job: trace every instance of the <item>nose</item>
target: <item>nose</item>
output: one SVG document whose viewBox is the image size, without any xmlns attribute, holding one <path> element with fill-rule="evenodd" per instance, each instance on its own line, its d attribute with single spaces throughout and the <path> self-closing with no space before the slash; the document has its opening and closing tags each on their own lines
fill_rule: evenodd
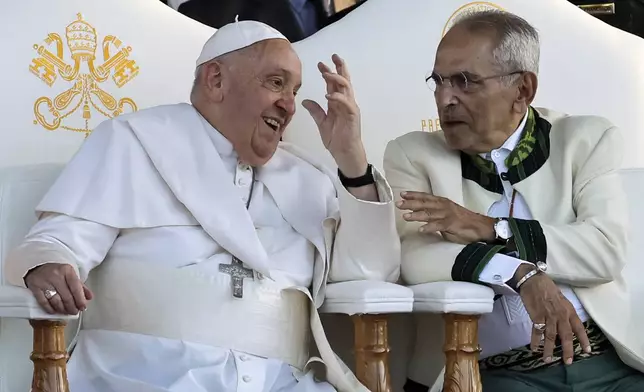
<svg viewBox="0 0 644 392">
<path fill-rule="evenodd" d="M 280 100 L 277 101 L 277 106 L 284 110 L 287 114 L 287 115 L 292 116 L 295 114 L 296 108 L 295 98 L 295 94 L 291 92 L 292 93 L 285 93 Z"/>
<path fill-rule="evenodd" d="M 435 93 L 434 92 L 437 107 L 439 110 L 446 107 L 450 105 L 454 105 L 458 103 L 458 99 L 452 86 L 447 84 L 442 84 L 444 85 L 437 86 Z"/>
</svg>

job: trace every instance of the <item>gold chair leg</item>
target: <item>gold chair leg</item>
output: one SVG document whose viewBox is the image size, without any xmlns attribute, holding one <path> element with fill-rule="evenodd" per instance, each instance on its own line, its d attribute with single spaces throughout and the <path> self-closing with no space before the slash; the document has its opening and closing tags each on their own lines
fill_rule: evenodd
<svg viewBox="0 0 644 392">
<path fill-rule="evenodd" d="M 66 368 L 66 364 L 68 357 L 66 346 L 64 330 L 66 325 L 65 321 L 35 320 L 29 320 L 33 330 L 33 351 L 30 357 L 34 365 L 32 384 L 31 392 L 69 392 Z"/>
<path fill-rule="evenodd" d="M 444 314 L 445 328 L 445 339 L 444 350 L 446 358 L 446 363 L 443 392 L 482 392 L 482 387 L 480 377 L 478 362 L 478 356 L 480 349 L 478 342 L 478 315 L 466 315 Z"/>
<path fill-rule="evenodd" d="M 352 317 L 354 324 L 355 338 L 354 343 L 355 349 L 356 369 L 356 375 L 359 381 L 368 388 L 372 392 L 392 392 L 388 361 L 389 353 L 390 349 L 388 341 L 388 328 L 386 315 L 354 315 Z"/>
</svg>

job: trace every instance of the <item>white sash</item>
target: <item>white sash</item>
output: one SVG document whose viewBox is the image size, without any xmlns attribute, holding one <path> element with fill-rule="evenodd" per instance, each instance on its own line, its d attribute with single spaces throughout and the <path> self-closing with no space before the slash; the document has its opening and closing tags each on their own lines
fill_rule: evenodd
<svg viewBox="0 0 644 392">
<path fill-rule="evenodd" d="M 95 294 L 95 298 L 83 317 L 83 329 L 96 329 L 128 332 L 196 343 L 243 352 L 258 356 L 279 359 L 303 371 L 308 358 L 309 336 L 308 297 L 296 288 L 283 288 L 270 279 L 244 279 L 244 298 L 240 299 L 233 298 L 228 275 L 212 276 L 196 271 L 193 267 L 175 268 L 160 267 L 149 263 L 130 261 L 112 262 L 108 259 L 93 272 L 87 282 Z"/>
<path fill-rule="evenodd" d="M 278 283 L 267 279 L 245 282 L 244 299 L 234 299 L 231 295 L 230 285 L 215 281 L 217 277 L 193 271 L 188 267 L 176 269 L 155 266 L 149 263 L 133 262 L 111 262 L 107 260 L 93 271 L 87 283 L 96 296 L 83 316 L 83 329 L 97 329 L 128 332 L 194 342 L 244 352 L 262 357 L 279 359 L 299 369 L 306 371 L 312 362 L 322 362 L 327 370 L 327 379 L 339 392 L 369 392 L 341 360 L 336 356 L 326 338 L 319 315 L 308 290 L 300 287 L 279 287 Z M 321 358 L 308 358 L 309 332 L 313 335 Z"/>
</svg>

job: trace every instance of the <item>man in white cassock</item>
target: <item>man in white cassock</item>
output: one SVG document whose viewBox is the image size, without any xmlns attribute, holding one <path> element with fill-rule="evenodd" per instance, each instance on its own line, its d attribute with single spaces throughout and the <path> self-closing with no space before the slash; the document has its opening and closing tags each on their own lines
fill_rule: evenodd
<svg viewBox="0 0 644 392">
<path fill-rule="evenodd" d="M 313 161 L 306 153 L 279 141 L 296 108 L 295 96 L 301 84 L 301 64 L 290 43 L 277 31 L 260 23 L 245 20 L 222 27 L 207 41 L 198 60 L 191 103 L 155 107 L 106 121 L 94 130 L 37 207 L 39 219 L 20 246 L 6 260 L 6 274 L 12 284 L 27 286 L 44 309 L 51 313 L 83 314 L 82 329 L 67 368 L 71 392 L 358 391 L 366 390 L 334 355 L 326 341 L 316 309 L 323 303 L 326 282 L 365 279 L 395 281 L 399 276 L 400 246 L 395 227 L 391 190 L 382 175 L 368 163 L 361 138 L 359 107 L 355 102 L 346 63 L 334 54 L 335 72 L 321 62 L 318 67 L 327 87 L 328 110 L 309 100 L 302 102 L 318 126 L 322 140 L 339 167 L 336 175 Z M 316 380 L 309 369 L 308 340 L 312 333 L 326 367 L 328 383 Z"/>
</svg>

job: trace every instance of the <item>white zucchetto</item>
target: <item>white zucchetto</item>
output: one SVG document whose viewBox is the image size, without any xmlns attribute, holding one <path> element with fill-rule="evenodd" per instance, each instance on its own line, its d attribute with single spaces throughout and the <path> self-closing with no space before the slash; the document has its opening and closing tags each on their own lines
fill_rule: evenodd
<svg viewBox="0 0 644 392">
<path fill-rule="evenodd" d="M 197 60 L 196 65 L 197 67 L 207 62 L 220 56 L 249 46 L 258 42 L 270 39 L 283 39 L 289 41 L 286 37 L 277 30 L 263 23 L 255 21 L 238 21 L 236 17 L 236 21 L 223 26 L 212 35 L 204 45 L 200 55 Z"/>
</svg>

